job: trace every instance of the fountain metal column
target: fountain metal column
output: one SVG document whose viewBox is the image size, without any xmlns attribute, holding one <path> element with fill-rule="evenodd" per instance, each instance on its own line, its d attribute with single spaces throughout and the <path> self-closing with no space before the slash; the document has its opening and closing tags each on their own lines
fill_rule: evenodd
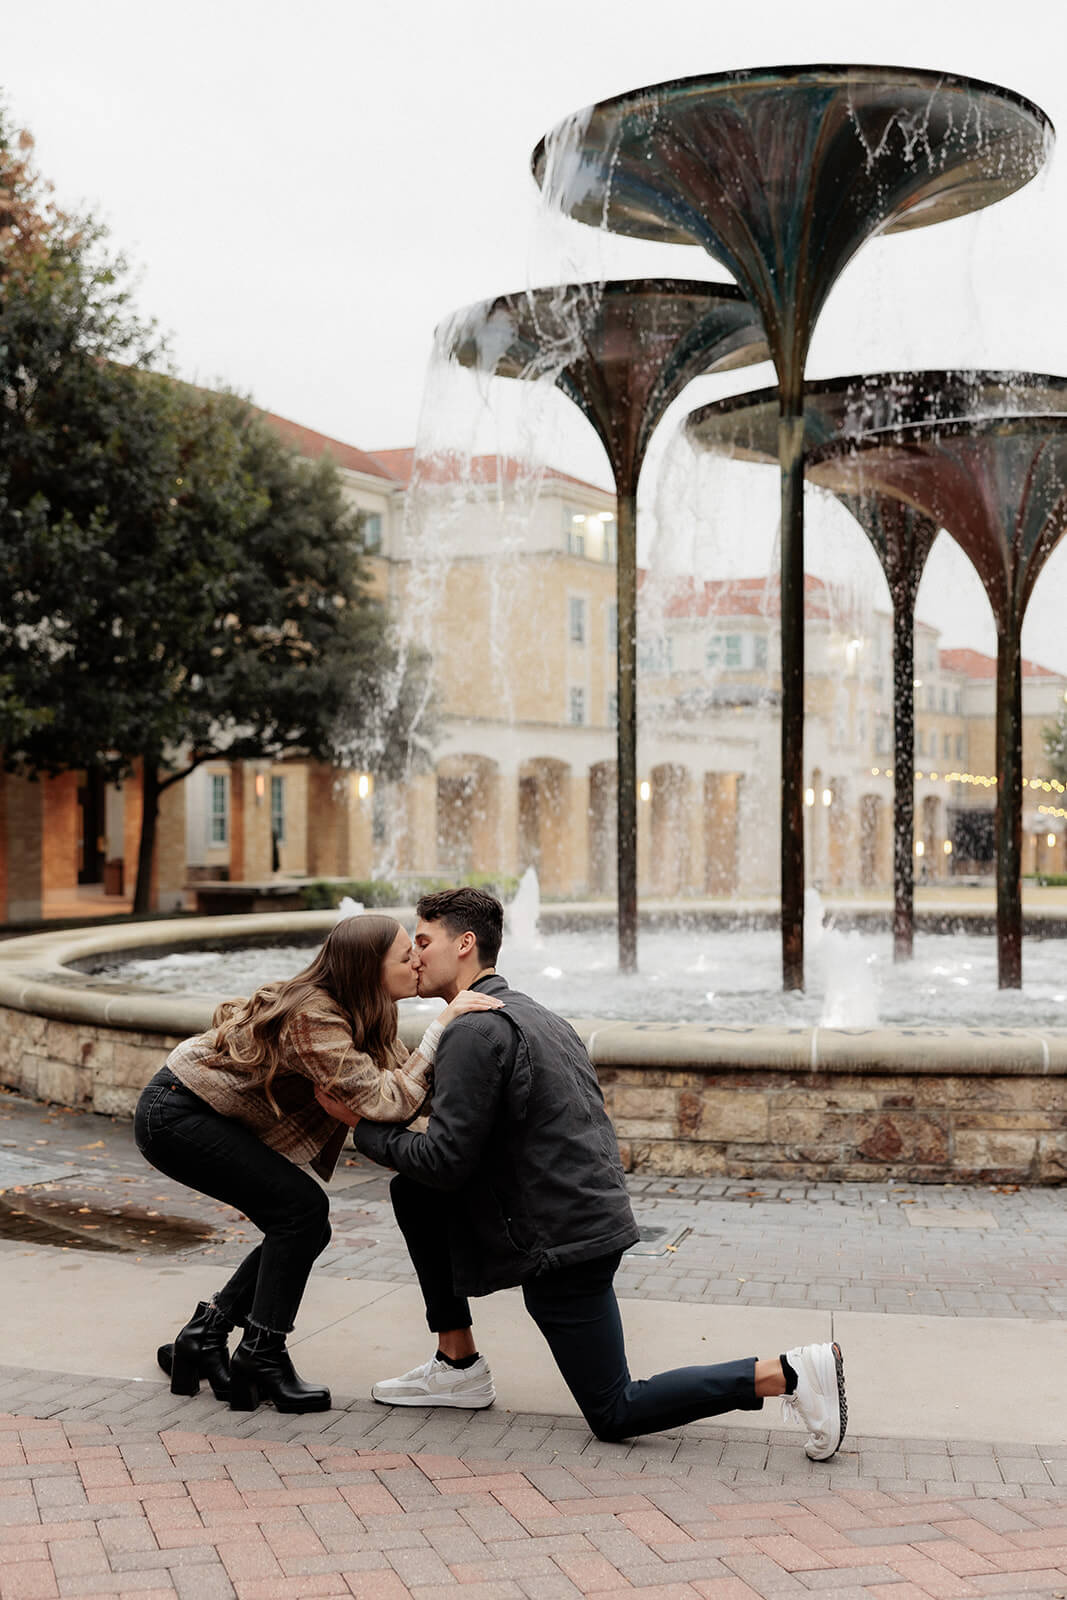
<svg viewBox="0 0 1067 1600">
<path fill-rule="evenodd" d="M 911 959 L 914 933 L 914 606 L 924 565 L 938 531 L 936 525 L 912 507 L 873 492 L 860 496 L 839 492 L 838 497 L 864 529 L 880 561 L 888 583 L 893 613 L 894 798 L 893 823 L 894 960 Z M 829 441 L 899 417 L 908 397 L 922 389 L 924 374 L 848 377 L 807 384 L 805 398 L 805 451 Z M 764 390 L 704 406 L 689 416 L 684 429 L 693 444 L 743 460 L 770 463 L 776 459 L 778 402 L 774 390 Z"/>
<path fill-rule="evenodd" d="M 782 717 L 781 878 L 783 982 L 787 989 L 803 987 L 803 711 L 804 651 L 803 584 L 804 370 L 815 321 L 839 273 L 868 237 L 955 217 L 995 201 L 1027 182 L 1041 168 L 1052 127 L 1038 107 L 1004 89 L 973 80 L 902 68 L 812 65 L 687 78 L 628 92 L 572 116 L 540 142 L 533 155 L 533 173 L 553 205 L 579 221 L 640 237 L 702 246 L 729 269 L 761 312 L 779 383 L 778 447 L 782 500 Z"/>
<path fill-rule="evenodd" d="M 637 966 L 637 820 L 636 697 L 637 583 L 636 496 L 640 471 L 651 436 L 667 407 L 696 376 L 767 359 L 767 348 L 757 312 L 735 286 L 673 280 L 622 280 L 529 290 L 479 303 L 455 314 L 437 331 L 438 350 L 461 364 L 505 377 L 535 379 L 551 376 L 594 426 L 611 463 L 617 498 L 617 820 L 619 969 L 631 973 Z"/>
<path fill-rule="evenodd" d="M 873 491 L 905 501 L 952 534 L 974 565 L 992 606 L 998 637 L 996 707 L 996 812 L 998 981 L 1001 988 L 1022 987 L 1021 831 L 1022 783 L 1021 627 L 1040 570 L 1067 527 L 1067 414 L 1041 414 L 1040 399 L 1051 391 L 1065 400 L 1067 381 L 1019 374 L 974 374 L 974 382 L 988 395 L 1001 383 L 1004 415 L 965 415 L 953 420 L 920 421 L 832 442 L 812 452 L 808 472 L 814 482 L 861 496 Z M 1029 384 L 1034 414 L 1022 414 Z"/>
</svg>

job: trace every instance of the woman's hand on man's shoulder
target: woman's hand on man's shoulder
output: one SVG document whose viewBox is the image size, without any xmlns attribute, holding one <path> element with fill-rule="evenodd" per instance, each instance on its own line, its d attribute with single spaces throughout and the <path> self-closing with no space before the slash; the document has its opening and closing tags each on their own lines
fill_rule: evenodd
<svg viewBox="0 0 1067 1600">
<path fill-rule="evenodd" d="M 493 996 L 474 990 L 464 989 L 457 994 L 437 1020 L 444 1025 L 459 1016 L 471 1013 L 501 1009 L 504 1003 Z"/>
</svg>

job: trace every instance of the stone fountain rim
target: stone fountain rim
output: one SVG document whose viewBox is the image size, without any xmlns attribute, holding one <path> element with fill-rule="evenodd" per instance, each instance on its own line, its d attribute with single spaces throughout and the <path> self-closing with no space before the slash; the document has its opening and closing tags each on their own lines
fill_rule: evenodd
<svg viewBox="0 0 1067 1600">
<path fill-rule="evenodd" d="M 654 1071 L 713 1071 L 724 1068 L 777 1073 L 879 1074 L 906 1071 L 924 1076 L 1067 1077 L 1067 1030 L 1031 1030 L 988 1027 L 889 1027 L 869 1029 L 676 1023 L 634 1023 L 592 1018 L 571 1019 L 598 1068 L 639 1067 Z M 22 936 L 0 943 L 0 1007 L 76 1025 L 181 1038 L 209 1027 L 215 999 L 136 990 L 72 970 L 72 962 L 103 954 L 168 949 L 192 943 L 249 942 L 328 931 L 337 918 L 333 910 L 223 916 L 102 925 Z M 401 1030 L 412 1044 L 425 1026 L 422 1018 L 407 1018 Z M 388 913 L 410 918 L 412 907 L 395 907 Z"/>
</svg>

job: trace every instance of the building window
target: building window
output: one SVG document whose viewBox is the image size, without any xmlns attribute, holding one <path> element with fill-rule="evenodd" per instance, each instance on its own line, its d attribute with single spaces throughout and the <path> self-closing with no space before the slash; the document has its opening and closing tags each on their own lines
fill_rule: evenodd
<svg viewBox="0 0 1067 1600">
<path fill-rule="evenodd" d="M 925 735 L 923 731 L 919 730 L 916 735 L 916 753 L 922 757 L 925 753 Z"/>
<path fill-rule="evenodd" d="M 740 668 L 743 663 L 743 636 L 738 634 L 712 634 L 708 641 L 706 653 L 706 664 L 711 667 L 724 667 L 730 669 Z"/>
<path fill-rule="evenodd" d="M 955 742 L 956 759 L 959 761 L 963 759 L 963 735 L 957 735 Z"/>
<path fill-rule="evenodd" d="M 209 781 L 209 845 L 213 847 L 224 846 L 228 841 L 228 780 L 225 774 L 211 774 Z"/>
<path fill-rule="evenodd" d="M 566 549 L 569 554 L 583 559 L 585 555 L 585 527 L 587 520 L 586 514 L 574 511 L 570 508 L 564 508 L 564 524 Z"/>
<path fill-rule="evenodd" d="M 605 629 L 607 650 L 613 653 L 617 651 L 618 635 L 618 607 L 615 601 L 606 603 L 605 612 Z"/>
<path fill-rule="evenodd" d="M 618 719 L 618 697 L 617 690 L 610 690 L 607 696 L 607 721 L 609 726 L 616 726 Z"/>
<path fill-rule="evenodd" d="M 285 777 L 281 775 L 271 775 L 271 830 L 272 838 L 277 844 L 285 843 Z"/>
<path fill-rule="evenodd" d="M 605 564 L 615 565 L 617 558 L 617 534 L 615 525 L 613 521 L 603 522 L 602 551 L 602 558 Z"/>
<path fill-rule="evenodd" d="M 673 669 L 673 642 L 671 636 L 662 636 L 639 642 L 637 654 L 639 671 L 650 676 L 660 676 L 669 675 Z"/>
<path fill-rule="evenodd" d="M 583 725 L 585 721 L 585 687 L 571 687 L 569 694 L 569 722 L 573 725 Z"/>
<path fill-rule="evenodd" d="M 767 646 L 767 640 L 765 636 L 756 634 L 753 638 L 753 664 L 756 669 L 766 669 L 768 657 Z"/>
<path fill-rule="evenodd" d="M 382 530 L 383 520 L 380 513 L 362 513 L 362 527 L 363 549 L 366 554 L 377 554 L 381 552 L 382 544 Z"/>
<path fill-rule="evenodd" d="M 945 759 L 950 758 L 951 754 L 951 735 L 945 734 L 942 741 L 942 754 Z"/>
<path fill-rule="evenodd" d="M 586 639 L 586 603 L 584 597 L 572 596 L 569 599 L 569 639 L 572 644 L 584 644 Z"/>
</svg>

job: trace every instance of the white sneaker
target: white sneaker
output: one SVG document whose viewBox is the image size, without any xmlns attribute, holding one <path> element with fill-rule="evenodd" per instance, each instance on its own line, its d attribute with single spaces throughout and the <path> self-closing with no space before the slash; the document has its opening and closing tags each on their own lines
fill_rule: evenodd
<svg viewBox="0 0 1067 1600">
<path fill-rule="evenodd" d="M 783 1420 L 807 1428 L 809 1435 L 804 1449 L 809 1459 L 822 1461 L 830 1459 L 839 1447 L 847 1428 L 847 1408 L 842 1351 L 836 1342 L 799 1347 L 786 1353 L 786 1358 L 797 1375 L 798 1383 L 795 1393 L 782 1397 Z"/>
<path fill-rule="evenodd" d="M 381 1403 L 397 1406 L 451 1407 L 467 1409 L 481 1409 L 489 1406 L 495 1401 L 495 1390 L 490 1370 L 484 1358 L 480 1356 L 467 1368 L 457 1368 L 435 1357 L 399 1377 L 374 1383 L 371 1392 L 373 1399 Z"/>
</svg>

